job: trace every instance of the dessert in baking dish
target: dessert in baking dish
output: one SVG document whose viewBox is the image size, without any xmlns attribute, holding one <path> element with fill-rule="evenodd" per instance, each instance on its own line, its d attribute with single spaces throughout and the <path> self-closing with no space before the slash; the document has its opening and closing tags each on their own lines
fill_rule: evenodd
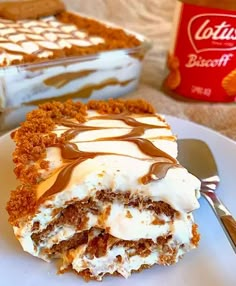
<svg viewBox="0 0 236 286">
<path fill-rule="evenodd" d="M 84 278 L 100 280 L 107 274 L 120 274 L 126 278 L 134 271 L 139 271 L 155 264 L 166 265 L 174 264 L 187 252 L 197 247 L 199 240 L 199 234 L 191 212 L 199 207 L 198 201 L 200 181 L 178 163 L 176 139 L 164 118 L 155 113 L 151 105 L 141 100 L 111 100 L 109 101 L 91 101 L 86 105 L 69 101 L 62 103 L 57 102 L 44 104 L 27 115 L 27 120 L 11 135 L 17 146 L 13 156 L 15 166 L 15 174 L 22 184 L 12 191 L 7 207 L 10 222 L 14 228 L 14 232 L 24 250 L 47 261 L 57 258 L 61 259 L 60 271 L 63 272 L 71 268 Z"/>
<path fill-rule="evenodd" d="M 0 47 L 1 51 L 0 58 L 0 66 L 3 67 L 17 64 L 39 62 L 72 56 L 82 56 L 99 52 L 124 48 L 131 48 L 140 45 L 140 41 L 134 36 L 126 33 L 121 29 L 109 27 L 94 20 L 66 11 L 64 11 L 56 15 L 53 15 L 36 19 L 25 19 L 16 21 L 3 18 L 0 18 Z"/>
<path fill-rule="evenodd" d="M 0 2 L 0 112 L 2 111 L 0 118 L 0 130 L 12 128 L 24 119 L 25 113 L 33 109 L 39 104 L 51 99 L 63 101 L 71 99 L 86 101 L 90 99 L 103 99 L 120 96 L 131 91 L 136 87 L 139 80 L 142 65 L 142 61 L 148 45 L 143 37 L 106 23 L 65 10 L 56 4 L 55 9 L 46 10 L 44 18 L 37 9 L 46 1 L 23 1 L 24 5 L 38 2 L 35 18 L 24 15 L 25 10 L 18 8 L 15 3 L 13 11 L 4 10 Z M 16 11 L 21 11 L 21 15 L 14 15 Z"/>
</svg>

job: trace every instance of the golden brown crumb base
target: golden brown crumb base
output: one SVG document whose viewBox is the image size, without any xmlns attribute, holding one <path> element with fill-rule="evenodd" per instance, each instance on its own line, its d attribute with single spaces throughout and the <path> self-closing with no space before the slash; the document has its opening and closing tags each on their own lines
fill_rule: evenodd
<svg viewBox="0 0 236 286">
<path fill-rule="evenodd" d="M 14 60 L 11 65 L 23 64 L 28 63 L 37 63 L 45 61 L 63 58 L 77 56 L 82 56 L 91 54 L 95 54 L 100 52 L 118 49 L 133 48 L 141 45 L 141 43 L 134 35 L 128 34 L 123 30 L 119 28 L 109 27 L 95 20 L 82 17 L 76 14 L 66 11 L 57 15 L 56 18 L 61 22 L 68 24 L 73 24 L 78 27 L 79 31 L 86 31 L 89 36 L 98 36 L 103 38 L 105 42 L 94 46 L 84 47 L 73 46 L 70 48 L 66 48 L 59 50 L 52 50 L 52 55 L 45 59 L 40 58 L 36 55 L 32 54 L 23 56 L 23 59 L 19 60 Z"/>
<path fill-rule="evenodd" d="M 79 243 L 76 244 L 73 237 L 69 242 L 63 241 L 61 246 L 55 246 L 55 249 L 59 250 L 61 254 L 62 253 L 69 253 L 81 245 L 87 243 L 85 254 L 89 259 L 98 258 L 105 256 L 110 249 L 117 246 L 121 246 L 129 250 L 129 256 L 139 255 L 141 257 L 146 257 L 151 254 L 152 251 L 157 249 L 159 254 L 159 258 L 157 263 L 160 265 L 171 265 L 176 263 L 177 255 L 179 248 L 184 248 L 186 245 L 178 245 L 170 247 L 169 243 L 172 238 L 172 235 L 165 236 L 161 236 L 157 238 L 156 242 L 149 239 L 141 239 L 137 241 L 126 241 L 118 239 L 105 232 L 101 230 L 99 235 L 90 240 L 89 239 L 89 232 L 93 232 L 93 228 L 88 232 L 86 232 L 87 239 L 83 238 L 83 241 L 79 240 Z M 97 280 L 97 278 L 93 276 L 89 269 L 86 269 L 78 273 L 74 272 L 87 281 L 93 280 Z M 192 232 L 193 236 L 193 241 L 197 241 L 199 238 L 199 234 L 195 231 L 196 229 L 194 224 Z M 131 272 L 140 272 L 143 270 L 151 267 L 151 265 L 144 264 L 136 271 Z M 122 258 L 119 254 L 117 257 L 117 262 L 122 261 Z M 70 264 L 67 269 L 63 271 L 63 273 L 72 269 Z M 112 275 L 121 275 L 116 272 Z M 81 233 L 79 238 L 83 237 Z M 56 252 L 52 252 L 53 256 Z M 73 261 L 73 254 L 71 258 Z M 71 248 L 67 246 L 72 246 Z M 70 257 L 70 254 L 67 255 Z"/>
<path fill-rule="evenodd" d="M 85 252 L 87 259 L 100 258 L 106 255 L 108 251 L 115 247 L 123 247 L 129 251 L 129 257 L 137 255 L 143 258 L 149 256 L 153 250 L 158 249 L 160 256 L 158 264 L 163 265 L 170 265 L 176 263 L 176 258 L 177 250 L 179 247 L 177 244 L 175 249 L 169 247 L 168 243 L 172 238 L 172 236 L 162 236 L 158 238 L 156 242 L 149 239 L 141 239 L 137 241 L 126 241 L 118 239 L 107 233 L 101 230 L 99 235 L 89 240 L 89 232 L 87 233 L 88 237 L 87 241 L 87 246 Z M 71 251 L 75 250 L 78 247 L 84 243 L 76 244 L 78 245 L 68 242 L 67 245 L 74 245 L 76 248 L 60 248 L 60 252 L 58 256 L 57 253 L 51 253 L 57 257 L 60 257 L 60 253 L 67 253 L 68 260 L 72 263 L 73 257 L 73 253 L 71 257 Z M 78 272 L 80 273 L 74 272 L 87 281 L 93 280 L 97 280 L 88 269 Z M 151 267 L 151 265 L 144 264 L 136 271 L 131 272 L 139 272 L 143 270 Z M 118 263 L 122 263 L 122 258 L 119 254 L 116 258 Z M 70 264 L 67 269 L 63 271 L 63 273 L 72 269 Z M 112 275 L 121 275 L 116 272 Z M 93 232 L 93 228 L 89 231 Z"/>
<path fill-rule="evenodd" d="M 74 250 L 81 246 L 86 244 L 85 254 L 88 259 L 100 258 L 106 255 L 108 251 L 115 247 L 123 247 L 128 250 L 129 257 L 137 255 L 143 258 L 149 256 L 152 252 L 157 250 L 159 254 L 159 259 L 157 264 L 162 265 L 171 265 L 176 263 L 177 254 L 179 249 L 183 248 L 186 252 L 189 248 L 189 245 L 180 244 L 172 245 L 171 241 L 172 239 L 172 235 L 160 236 L 154 241 L 150 239 L 140 239 L 137 241 L 122 240 L 115 237 L 106 232 L 105 230 L 97 228 L 91 228 L 90 230 L 86 230 L 79 233 L 74 234 L 74 236 L 67 240 L 62 241 L 59 243 L 52 246 L 51 249 L 45 249 L 43 254 L 47 254 L 51 258 L 58 258 L 66 256 L 66 260 L 69 264 L 67 268 L 59 273 L 63 273 L 72 269 L 71 264 L 74 258 Z M 193 223 L 192 230 L 192 236 L 191 245 L 197 247 L 200 236 L 197 230 L 197 225 Z M 96 279 L 88 269 L 85 270 L 78 273 L 74 272 L 87 281 Z M 152 266 L 148 265 L 144 265 L 137 271 L 139 272 Z M 118 263 L 122 263 L 122 258 L 119 254 L 116 258 Z M 119 275 L 117 272 L 113 275 Z"/>
<path fill-rule="evenodd" d="M 119 240 L 104 232 L 101 232 L 97 238 L 90 241 L 90 247 L 86 249 L 89 253 L 90 257 L 96 257 L 98 258 L 106 255 L 108 249 L 119 245 L 129 249 L 130 256 L 137 255 L 144 257 L 148 256 L 152 251 L 154 249 L 158 249 L 159 255 L 159 259 L 157 264 L 162 265 L 168 266 L 176 263 L 177 254 L 180 247 L 184 249 L 185 245 L 177 245 L 174 247 L 169 247 L 168 242 L 172 239 L 172 235 L 165 236 L 161 236 L 157 238 L 156 243 L 151 240 L 147 239 L 141 239 L 137 241 L 127 241 Z M 93 276 L 89 269 L 86 269 L 78 273 L 74 270 L 75 273 L 80 276 L 86 281 L 97 280 L 97 278 Z M 195 223 L 192 228 L 192 233 L 193 237 L 191 241 L 196 243 L 192 244 L 197 247 L 199 240 L 200 236 L 197 230 L 197 226 Z M 140 272 L 153 266 L 144 264 L 137 270 L 131 272 Z M 71 265 L 69 265 L 68 268 L 63 271 L 63 273 L 72 269 Z M 115 272 L 112 276 L 120 276 L 119 272 Z M 117 261 L 123 259 L 119 256 L 117 256 Z M 60 251 L 64 251 L 60 247 Z M 66 252 L 68 249 L 66 247 Z M 67 244 L 70 245 L 70 242 Z M 104 275 L 107 276 L 108 274 Z"/>
</svg>

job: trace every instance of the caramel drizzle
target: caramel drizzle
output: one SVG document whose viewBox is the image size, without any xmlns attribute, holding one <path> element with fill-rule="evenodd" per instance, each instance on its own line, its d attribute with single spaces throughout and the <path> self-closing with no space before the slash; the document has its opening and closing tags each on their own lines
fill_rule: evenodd
<svg viewBox="0 0 236 286">
<path fill-rule="evenodd" d="M 133 78 L 129 80 L 124 81 L 120 81 L 115 78 L 109 78 L 97 84 L 89 84 L 84 86 L 80 89 L 74 92 L 51 98 L 52 99 L 51 100 L 63 102 L 69 99 L 88 98 L 89 98 L 94 91 L 103 89 L 104 88 L 108 86 L 114 86 L 118 85 L 122 86 L 126 86 L 132 82 L 136 80 L 136 78 Z M 26 103 L 23 104 L 25 105 L 38 105 L 49 101 L 50 99 L 46 98 L 47 99 L 39 99 L 30 101 Z"/>
<path fill-rule="evenodd" d="M 179 167 L 177 160 L 158 148 L 150 141 L 144 138 L 140 138 L 147 129 L 162 128 L 169 128 L 169 126 L 161 126 L 143 123 L 138 121 L 126 114 L 120 114 L 118 115 L 108 115 L 91 117 L 90 120 L 96 119 L 101 120 L 107 119 L 114 120 L 120 120 L 133 127 L 130 132 L 122 136 L 103 138 L 96 139 L 95 141 L 126 141 L 134 143 L 143 153 L 155 159 L 156 162 L 152 164 L 147 174 L 141 178 L 141 183 L 146 184 L 153 182 L 151 181 L 159 180 L 165 177 L 168 170 L 173 167 Z M 117 153 L 101 152 L 86 152 L 79 150 L 76 144 L 67 141 L 77 136 L 81 132 L 92 130 L 109 129 L 115 127 L 99 127 L 87 126 L 66 120 L 63 120 L 59 123 L 72 129 L 67 130 L 63 135 L 66 143 L 55 144 L 54 147 L 60 148 L 62 157 L 66 165 L 59 173 L 55 182 L 42 196 L 39 200 L 45 199 L 50 196 L 60 192 L 68 185 L 74 168 L 88 159 L 92 159 L 98 156 L 109 155 L 118 155 Z M 119 156 L 123 156 L 120 153 Z M 123 155 L 124 156 L 128 157 L 127 155 Z"/>
<path fill-rule="evenodd" d="M 143 135 L 145 131 L 145 129 L 164 128 L 169 128 L 169 126 L 158 125 L 153 125 L 139 122 L 133 118 L 126 116 L 129 114 L 121 113 L 123 114 L 113 115 L 95 116 L 90 118 L 90 120 L 120 120 L 132 127 L 134 127 L 129 133 L 121 136 L 111 137 L 100 138 L 95 141 L 111 141 L 118 140 L 127 139 L 135 137 L 139 137 Z M 64 120 L 60 123 L 66 127 L 70 127 L 71 129 L 66 131 L 63 136 L 67 139 L 65 140 L 70 140 L 75 137 L 81 132 L 95 130 L 109 129 L 113 129 L 115 127 L 97 127 L 81 125 L 75 122 L 72 122 Z M 166 139 L 165 135 L 162 139 Z M 170 136 L 167 137 L 170 138 Z"/>
<path fill-rule="evenodd" d="M 49 78 L 44 81 L 44 83 L 48 86 L 52 86 L 58 88 L 58 89 L 66 85 L 72 81 L 89 75 L 97 71 L 93 69 L 90 70 L 84 70 L 76 72 L 69 72 L 60 74 Z"/>
<path fill-rule="evenodd" d="M 52 86 L 56 88 L 60 88 L 68 84 L 74 80 L 81 78 L 82 78 L 96 72 L 98 70 L 94 69 L 87 69 L 83 70 L 74 72 L 68 72 L 62 73 L 58 75 L 48 78 L 45 81 L 44 79 L 44 84 L 48 86 Z M 121 66 L 119 66 L 113 69 L 117 70 L 124 68 Z M 99 69 L 99 70 L 103 71 L 103 69 Z"/>
<path fill-rule="evenodd" d="M 140 122 L 135 119 L 136 118 L 129 117 L 127 113 L 120 113 L 122 114 L 109 115 L 105 115 L 101 117 L 102 116 L 94 116 L 89 119 L 92 120 L 100 119 L 111 120 L 120 120 L 124 122 L 126 124 L 132 127 L 142 127 L 147 129 L 156 128 L 169 128 L 169 126 L 157 125 L 159 126 Z M 154 116 L 153 114 L 152 116 Z"/>
<path fill-rule="evenodd" d="M 56 180 L 52 186 L 44 193 L 39 202 L 43 202 L 44 199 L 53 195 L 60 192 L 67 186 L 72 174 L 74 167 L 80 163 L 81 163 L 87 159 L 82 157 L 80 160 L 77 160 L 73 163 L 68 165 L 63 169 L 60 172 Z"/>
<path fill-rule="evenodd" d="M 164 178 L 168 170 L 173 167 L 180 167 L 180 165 L 176 163 L 176 164 L 165 162 L 159 162 L 152 164 L 151 169 L 150 167 L 149 173 L 142 177 L 141 180 L 142 184 L 146 185 L 152 181 Z"/>
</svg>

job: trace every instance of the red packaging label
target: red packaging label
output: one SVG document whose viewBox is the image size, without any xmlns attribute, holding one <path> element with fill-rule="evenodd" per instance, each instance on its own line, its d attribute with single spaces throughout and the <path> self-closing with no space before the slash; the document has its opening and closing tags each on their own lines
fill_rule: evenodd
<svg viewBox="0 0 236 286">
<path fill-rule="evenodd" d="M 204 7 L 181 3 L 178 6 L 175 22 L 175 27 L 176 31 L 169 54 L 168 61 L 169 74 L 165 81 L 165 85 L 176 93 L 188 97 L 195 99 L 216 102 L 229 102 L 236 101 L 236 12 Z"/>
</svg>

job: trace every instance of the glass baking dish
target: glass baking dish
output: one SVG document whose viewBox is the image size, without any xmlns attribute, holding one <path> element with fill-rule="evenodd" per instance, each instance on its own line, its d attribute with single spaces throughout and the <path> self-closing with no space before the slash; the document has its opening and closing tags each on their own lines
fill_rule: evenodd
<svg viewBox="0 0 236 286">
<path fill-rule="evenodd" d="M 84 56 L 77 56 L 45 61 L 40 63 L 24 64 L 0 68 L 0 131 L 7 130 L 15 127 L 24 119 L 27 112 L 35 108 L 38 104 L 52 100 L 58 100 L 63 101 L 70 98 L 85 102 L 91 99 L 104 99 L 118 97 L 128 93 L 132 91 L 136 88 L 139 81 L 144 56 L 151 46 L 151 42 L 142 35 L 123 29 L 126 33 L 134 35 L 140 41 L 140 45 L 133 48 L 112 50 Z M 99 21 L 95 20 L 109 27 L 123 28 L 107 22 Z M 89 17 L 85 16 L 86 18 L 93 19 Z"/>
</svg>

